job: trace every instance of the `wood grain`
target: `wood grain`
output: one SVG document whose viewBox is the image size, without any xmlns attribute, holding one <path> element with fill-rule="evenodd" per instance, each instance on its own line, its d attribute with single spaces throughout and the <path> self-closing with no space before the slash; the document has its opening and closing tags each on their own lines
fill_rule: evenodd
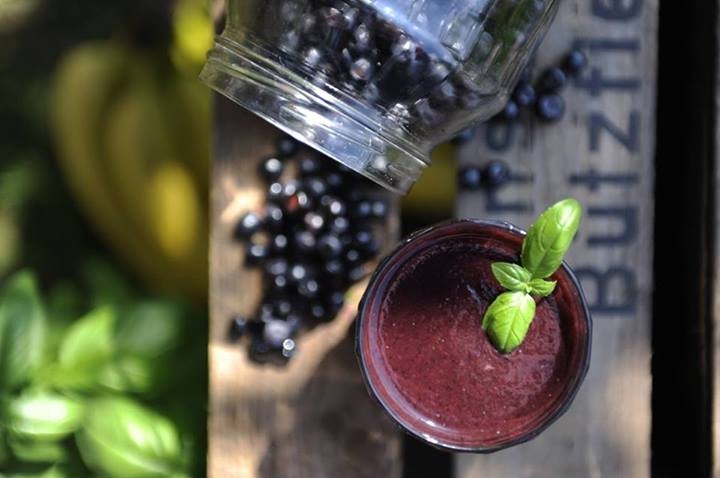
<svg viewBox="0 0 720 478">
<path fill-rule="evenodd" d="M 578 198 L 585 207 L 584 223 L 567 260 L 578 272 L 593 310 L 594 332 L 590 372 L 571 410 L 539 437 L 526 444 L 488 456 L 457 455 L 456 478 L 605 477 L 647 477 L 650 473 L 651 376 L 650 371 L 653 217 L 653 173 L 657 19 L 658 1 L 628 2 L 566 1 L 538 54 L 537 67 L 557 64 L 576 41 L 582 42 L 591 62 L 583 76 L 562 93 L 568 105 L 562 122 L 547 127 L 528 116 L 508 134 L 508 126 L 483 126 L 474 141 L 461 150 L 462 164 L 480 164 L 497 158 L 511 165 L 514 180 L 496 192 L 462 193 L 458 199 L 457 216 L 502 218 L 525 228 L 544 207 L 568 195 Z M 606 287 L 598 286 L 607 274 L 615 274 Z M 623 19 L 613 18 L 608 9 L 622 12 Z"/>
<path fill-rule="evenodd" d="M 264 189 L 259 183 L 256 172 L 259 158 L 272 153 L 277 130 L 227 100 L 217 98 L 214 166 L 211 198 L 212 212 L 210 262 L 211 282 L 209 359 L 210 363 L 210 391 L 208 476 L 212 478 L 369 477 L 400 477 L 401 468 L 399 433 L 367 394 L 355 361 L 351 339 L 348 335 L 364 285 L 359 284 L 349 291 L 345 307 L 333 322 L 316 327 L 298 339 L 298 355 L 285 367 L 256 365 L 248 360 L 243 344 L 228 344 L 226 337 L 230 317 L 237 313 L 252 314 L 260 299 L 260 273 L 241 268 L 243 249 L 231 239 L 231 230 L 239 216 L 250 210 L 260 210 L 264 197 Z M 398 228 L 397 211 L 393 210 L 380 242 L 390 245 L 395 241 Z"/>
<path fill-rule="evenodd" d="M 712 274 L 712 306 L 713 334 L 713 349 L 712 354 L 713 366 L 712 377 L 713 383 L 711 388 L 712 398 L 712 476 L 716 478 L 720 477 L 720 166 L 720 68 L 716 78 L 715 120 L 716 128 L 715 155 L 715 168 L 714 187 L 711 193 L 715 196 L 710 198 L 714 201 L 714 235 L 715 241 L 714 245 L 715 257 L 713 261 L 714 267 Z M 720 35 L 718 41 L 718 47 L 720 52 Z M 720 18 L 717 27 L 720 32 Z"/>
</svg>

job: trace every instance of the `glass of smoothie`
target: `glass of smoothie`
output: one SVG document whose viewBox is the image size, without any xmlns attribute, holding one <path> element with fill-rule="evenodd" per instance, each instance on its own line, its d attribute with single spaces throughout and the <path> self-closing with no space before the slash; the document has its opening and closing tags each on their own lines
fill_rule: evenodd
<svg viewBox="0 0 720 478">
<path fill-rule="evenodd" d="M 495 451 L 524 442 L 538 435 L 569 408 L 588 369 L 591 343 L 591 319 L 581 287 L 569 267 L 564 262 L 551 278 L 558 282 L 551 296 L 536 299 L 535 317 L 521 346 L 509 354 L 502 354 L 493 345 L 480 325 L 487 307 L 503 290 L 493 276 L 490 265 L 494 262 L 518 262 L 525 232 L 507 223 L 475 220 L 458 220 L 440 224 L 413 234 L 383 261 L 374 274 L 360 306 L 357 327 L 357 353 L 364 378 L 370 392 L 398 425 L 413 436 L 442 449 L 483 453 Z"/>
</svg>

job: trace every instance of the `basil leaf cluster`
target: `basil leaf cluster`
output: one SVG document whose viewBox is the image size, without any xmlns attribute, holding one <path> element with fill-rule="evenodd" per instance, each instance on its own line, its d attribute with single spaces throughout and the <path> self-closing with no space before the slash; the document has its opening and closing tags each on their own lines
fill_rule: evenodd
<svg viewBox="0 0 720 478">
<path fill-rule="evenodd" d="M 507 262 L 496 262 L 491 265 L 492 273 L 501 286 L 509 291 L 499 295 L 486 310 L 482 322 L 482 328 L 486 330 L 491 341 L 501 353 L 510 353 L 519 347 L 524 340 L 535 315 L 536 305 L 533 295 L 540 297 L 546 297 L 553 293 L 557 281 L 547 280 L 561 265 L 565 254 L 570 247 L 580 225 L 582 208 L 578 201 L 568 197 L 556 203 L 543 212 L 532 225 L 523 241 L 521 252 L 521 265 Z"/>
<path fill-rule="evenodd" d="M 23 271 L 8 279 L 0 289 L 0 471 L 0 477 L 72 478 L 98 476 L 118 478 L 188 477 L 195 474 L 194 442 L 204 429 L 204 386 L 183 392 L 177 388 L 183 379 L 202 377 L 205 370 L 203 360 L 204 342 L 190 344 L 188 338 L 199 336 L 192 324 L 204 323 L 185 306 L 174 300 L 141 297 L 105 268 L 94 265 L 91 276 L 95 289 L 83 308 L 77 289 L 65 283 L 51 291 L 46 306 L 32 272 Z M 179 408 L 192 418 L 174 416 Z M 194 393 L 194 389 L 202 389 L 202 394 Z"/>
</svg>

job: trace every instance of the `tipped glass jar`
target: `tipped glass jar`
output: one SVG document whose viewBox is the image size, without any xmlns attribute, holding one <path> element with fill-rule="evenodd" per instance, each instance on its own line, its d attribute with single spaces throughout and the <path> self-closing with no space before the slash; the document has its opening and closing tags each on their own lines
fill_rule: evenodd
<svg viewBox="0 0 720 478">
<path fill-rule="evenodd" d="M 556 11 L 558 0 L 228 0 L 228 16 L 225 31 L 219 36 L 200 77 L 213 88 L 302 141 L 395 192 L 406 193 L 429 162 L 429 152 L 437 143 L 450 138 L 472 123 L 487 118 L 501 108 L 534 47 L 542 37 Z"/>
</svg>

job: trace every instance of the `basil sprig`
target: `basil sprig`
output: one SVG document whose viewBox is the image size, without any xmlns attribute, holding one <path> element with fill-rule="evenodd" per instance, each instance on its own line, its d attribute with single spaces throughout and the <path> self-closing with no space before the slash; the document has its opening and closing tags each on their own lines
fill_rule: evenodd
<svg viewBox="0 0 720 478">
<path fill-rule="evenodd" d="M 509 290 L 497 297 L 486 310 L 482 322 L 482 329 L 486 330 L 491 341 L 501 353 L 510 353 L 519 347 L 524 340 L 534 317 L 536 308 L 534 296 L 543 297 L 549 296 L 555 289 L 556 281 L 547 280 L 561 265 L 565 254 L 569 248 L 580 224 L 582 209 L 578 201 L 570 197 L 557 202 L 540 215 L 530 228 L 523 242 L 521 253 L 521 265 L 505 262 L 494 262 L 491 267 L 493 274 L 503 288 Z"/>
</svg>

